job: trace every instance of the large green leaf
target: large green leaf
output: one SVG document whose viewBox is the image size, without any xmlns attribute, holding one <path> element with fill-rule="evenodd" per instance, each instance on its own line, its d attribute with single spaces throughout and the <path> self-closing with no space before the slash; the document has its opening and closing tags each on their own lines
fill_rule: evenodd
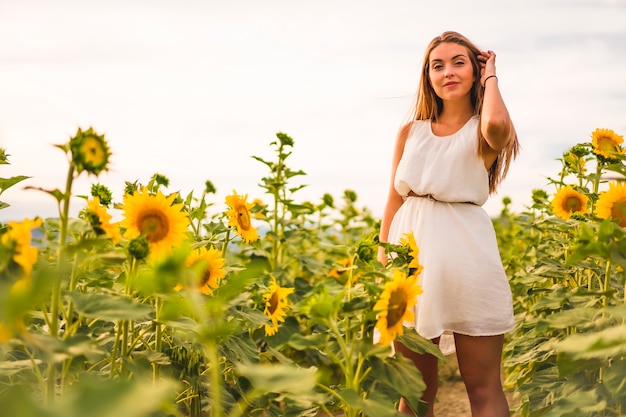
<svg viewBox="0 0 626 417">
<path fill-rule="evenodd" d="M 600 398 L 595 389 L 591 391 L 580 391 L 573 394 L 562 397 L 555 401 L 553 404 L 543 416 L 544 417 L 565 417 L 563 416 L 573 417 L 590 416 L 599 415 L 595 412 L 604 411 L 607 405 L 606 401 Z"/>
<path fill-rule="evenodd" d="M 59 407 L 59 416 L 68 417 L 149 417 L 166 414 L 156 414 L 160 411 L 174 411 L 169 409 L 175 400 L 175 392 L 177 385 L 175 381 L 161 380 L 157 383 L 139 376 L 131 380 L 123 379 L 118 380 L 102 379 L 89 375 L 84 375 L 78 382 L 74 384 Z"/>
<path fill-rule="evenodd" d="M 313 349 L 322 348 L 328 343 L 328 334 L 324 333 L 320 333 L 309 335 L 303 335 L 299 333 L 294 333 L 289 340 L 288 345 L 297 350 Z"/>
<path fill-rule="evenodd" d="M 305 407 L 320 403 L 324 401 L 324 397 L 315 391 L 317 380 L 317 369 L 313 367 L 309 368 L 304 368 L 282 364 L 240 364 L 236 366 L 236 372 L 250 381 L 254 391 L 249 397 L 259 396 L 271 393 L 281 394 Z"/>
<path fill-rule="evenodd" d="M 255 389 L 260 392 L 267 393 L 281 393 L 304 394 L 309 393 L 313 391 L 317 383 L 316 368 L 303 368 L 295 366 L 279 364 L 262 364 L 258 365 L 250 364 L 240 364 L 235 368 L 238 374 L 247 378 Z"/>
<path fill-rule="evenodd" d="M 151 306 L 138 303 L 127 297 L 103 293 L 75 293 L 77 292 L 66 295 L 74 304 L 77 312 L 87 317 L 97 319 L 114 321 L 115 320 L 136 320 L 148 317 L 152 310 Z"/>
<path fill-rule="evenodd" d="M 439 347 L 431 341 L 419 335 L 415 330 L 411 329 L 405 329 L 404 333 L 400 336 L 397 337 L 397 341 L 401 343 L 408 348 L 413 351 L 417 353 L 427 353 L 432 355 L 438 358 L 438 359 L 445 360 L 445 357 Z"/>
<path fill-rule="evenodd" d="M 555 349 L 560 352 L 570 356 L 575 359 L 606 358 L 618 357 L 626 354 L 626 324 L 608 328 L 593 333 L 573 334 L 555 344 Z"/>
<path fill-rule="evenodd" d="M 426 387 L 420 372 L 415 366 L 412 361 L 401 356 L 396 356 L 382 360 L 378 358 L 372 358 L 371 364 L 372 376 L 378 384 L 383 384 L 393 389 L 398 395 L 398 399 L 402 397 L 416 409 L 419 405 L 422 394 Z"/>
</svg>

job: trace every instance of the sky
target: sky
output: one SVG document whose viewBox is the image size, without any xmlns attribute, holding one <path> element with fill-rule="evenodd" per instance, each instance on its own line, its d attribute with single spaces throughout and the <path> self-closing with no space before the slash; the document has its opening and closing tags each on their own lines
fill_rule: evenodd
<svg viewBox="0 0 626 417">
<path fill-rule="evenodd" d="M 68 165 L 65 154 L 53 145 L 67 143 L 80 127 L 104 134 L 112 152 L 109 171 L 96 176 L 81 175 L 74 184 L 73 195 L 87 195 L 92 183 L 107 185 L 120 203 L 125 182 L 147 183 L 152 175 L 159 172 L 171 181 L 167 190 L 200 195 L 208 179 L 218 190 L 209 200 L 218 211 L 225 209 L 224 197 L 235 192 L 254 198 L 270 199 L 259 186 L 268 169 L 252 156 L 276 160 L 271 144 L 279 131 L 289 134 L 295 143 L 286 165 L 306 173 L 289 184 L 306 186 L 293 195 L 293 200 L 319 203 L 323 194 L 330 193 L 338 202 L 346 189 L 357 192 L 357 206 L 382 216 L 389 185 L 391 160 L 396 133 L 414 98 L 425 48 L 432 38 L 449 29 L 463 33 L 481 48 L 495 51 L 499 85 L 516 127 L 522 149 L 499 191 L 483 206 L 493 216 L 501 210 L 503 196 L 513 199 L 512 210 L 520 212 L 530 205 L 533 188 L 554 192 L 547 178 L 557 176 L 562 154 L 576 143 L 590 141 L 593 130 L 604 127 L 626 135 L 626 0 L 453 0 L 445 1 L 394 0 L 384 1 L 360 0 L 228 0 L 107 0 L 0 0 L 0 145 L 9 155 L 9 165 L 1 165 L 0 178 L 26 174 L 31 178 L 5 191 L 0 198 L 11 206 L 0 211 L 0 220 L 58 216 L 56 202 L 44 192 L 24 188 L 64 189 Z M 76 215 L 85 202 L 74 197 L 70 213 Z"/>
</svg>

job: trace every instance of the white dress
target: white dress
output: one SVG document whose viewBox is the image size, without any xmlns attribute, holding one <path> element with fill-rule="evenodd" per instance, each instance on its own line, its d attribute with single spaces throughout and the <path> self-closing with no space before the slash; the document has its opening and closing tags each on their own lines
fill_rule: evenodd
<svg viewBox="0 0 626 417">
<path fill-rule="evenodd" d="M 400 195 L 407 195 L 410 191 L 423 197 L 408 196 L 393 218 L 389 232 L 389 242 L 397 244 L 405 233 L 413 232 L 419 251 L 419 263 L 424 267 L 419 279 L 423 292 L 419 295 L 415 310 L 415 322 L 406 324 L 414 327 L 419 334 L 430 339 L 444 335 L 441 347 L 445 354 L 455 350 L 449 335 L 457 333 L 473 336 L 485 336 L 502 334 L 512 329 L 514 325 L 511 290 L 503 267 L 491 218 L 482 207 L 489 195 L 488 173 L 477 150 L 477 137 L 478 117 L 473 117 L 456 133 L 442 137 L 434 135 L 429 120 L 415 121 L 407 138 L 403 154 L 396 171 L 394 187 Z"/>
</svg>

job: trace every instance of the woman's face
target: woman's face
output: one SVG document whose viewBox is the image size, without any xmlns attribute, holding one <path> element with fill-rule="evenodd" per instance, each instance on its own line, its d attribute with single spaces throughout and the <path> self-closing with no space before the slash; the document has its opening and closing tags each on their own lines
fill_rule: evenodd
<svg viewBox="0 0 626 417">
<path fill-rule="evenodd" d="M 473 86 L 475 79 L 473 66 L 469 56 L 469 52 L 467 48 L 461 45 L 454 43 L 447 42 L 439 45 L 432 50 L 430 54 L 428 63 L 429 79 L 436 95 L 444 101 L 453 101 L 470 98 L 470 92 Z"/>
</svg>

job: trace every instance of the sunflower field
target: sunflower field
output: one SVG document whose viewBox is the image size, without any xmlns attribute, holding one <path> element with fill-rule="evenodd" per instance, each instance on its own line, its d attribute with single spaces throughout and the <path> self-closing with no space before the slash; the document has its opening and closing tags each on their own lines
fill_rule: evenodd
<svg viewBox="0 0 626 417">
<path fill-rule="evenodd" d="M 67 178 L 63 189 L 42 190 L 58 208 L 58 218 L 25 218 L 0 225 L 0 409 L 3 415 L 25 417 L 105 417 L 368 416 L 373 417 L 400 416 L 395 409 L 403 396 L 419 416 L 426 412 L 420 398 L 425 386 L 413 364 L 390 348 L 396 339 L 415 352 L 435 354 L 444 363 L 447 359 L 435 345 L 404 327 L 421 292 L 419 250 L 412 235 L 406 235 L 399 245 L 383 244 L 391 258 L 385 267 L 377 261 L 379 221 L 366 209 L 357 209 L 357 193 L 347 189 L 338 201 L 327 193 L 317 202 L 297 201 L 298 179 L 306 174 L 287 165 L 295 143 L 289 135 L 279 132 L 269 146 L 274 158 L 252 157 L 268 169 L 259 184 L 263 199 L 235 191 L 223 201 L 214 201 L 215 186 L 207 180 L 201 193 L 168 192 L 169 178 L 157 173 L 143 183 L 126 183 L 119 202 L 96 177 L 108 168 L 110 149 L 104 136 L 92 129 L 79 129 L 67 143 L 55 146 L 68 156 Z M 504 355 L 505 387 L 516 394 L 515 412 L 522 416 L 619 416 L 626 407 L 626 269 L 626 197 L 623 137 L 608 129 L 596 129 L 590 142 L 578 143 L 562 155 L 562 171 L 548 181 L 551 192 L 534 190 L 531 206 L 521 213 L 512 213 L 505 197 L 501 213 L 493 219 L 514 297 L 516 327 L 507 337 Z M 95 178 L 88 196 L 75 196 L 71 186 L 81 174 Z M 28 177 L 0 178 L 0 194 Z M 78 217 L 70 218 L 70 202 L 82 201 Z M 3 149 L 0 160 L 9 163 Z"/>
</svg>

